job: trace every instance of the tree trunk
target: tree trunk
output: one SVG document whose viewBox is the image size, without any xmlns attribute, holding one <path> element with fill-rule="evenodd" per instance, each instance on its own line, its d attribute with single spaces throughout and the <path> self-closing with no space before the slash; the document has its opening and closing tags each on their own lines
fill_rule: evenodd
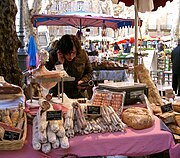
<svg viewBox="0 0 180 158">
<path fill-rule="evenodd" d="M 28 5 L 28 1 L 24 1 L 24 21 L 26 34 L 28 39 L 30 38 L 30 35 L 33 35 L 35 39 L 37 50 L 38 48 L 38 52 L 40 49 L 39 42 L 38 33 L 36 28 L 33 28 L 33 26 L 31 20 L 31 19 L 34 14 L 38 14 L 40 11 L 42 7 L 42 0 L 34 0 L 32 9 L 30 10 Z"/>
<path fill-rule="evenodd" d="M 26 37 L 26 41 L 28 41 L 30 37 L 30 35 L 34 35 L 33 27 L 31 21 L 31 14 L 29 8 L 28 1 L 24 1 L 23 11 L 24 17 L 23 21 L 24 19 L 25 30 L 26 34 L 25 32 Z"/>
<path fill-rule="evenodd" d="M 0 39 L 1 43 L 0 48 L 0 76 L 4 76 L 4 78 L 7 82 L 12 83 L 17 85 L 21 85 L 22 75 L 22 73 L 19 67 L 18 62 L 18 49 L 20 46 L 20 42 L 17 36 L 16 32 L 15 21 L 15 17 L 17 12 L 17 8 L 14 0 L 6 0 L 4 1 L 0 1 L 0 19 L 1 17 L 0 26 Z"/>
</svg>

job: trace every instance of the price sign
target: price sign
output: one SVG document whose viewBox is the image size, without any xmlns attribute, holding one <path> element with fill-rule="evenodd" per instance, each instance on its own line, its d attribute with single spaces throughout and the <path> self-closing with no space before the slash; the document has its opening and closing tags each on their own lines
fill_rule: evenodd
<svg viewBox="0 0 180 158">
<path fill-rule="evenodd" d="M 101 115 L 101 107 L 99 106 L 92 106 L 88 105 L 87 108 L 87 115 Z"/>
<path fill-rule="evenodd" d="M 12 131 L 5 131 L 3 139 L 6 140 L 18 140 L 20 137 L 20 133 Z"/>
<path fill-rule="evenodd" d="M 62 111 L 60 110 L 56 111 L 47 111 L 46 119 L 47 121 L 56 120 L 61 120 L 62 118 Z"/>
<path fill-rule="evenodd" d="M 161 106 L 162 113 L 169 112 L 173 111 L 173 108 L 171 103 L 166 104 Z"/>
</svg>

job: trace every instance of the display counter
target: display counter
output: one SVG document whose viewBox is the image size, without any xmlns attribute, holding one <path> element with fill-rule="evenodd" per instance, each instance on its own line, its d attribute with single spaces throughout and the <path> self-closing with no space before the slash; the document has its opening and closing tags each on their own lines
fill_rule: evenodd
<svg viewBox="0 0 180 158">
<path fill-rule="evenodd" d="M 123 56 L 115 57 L 110 57 L 110 60 L 117 61 L 123 64 L 127 64 L 128 65 L 134 62 L 134 56 L 130 55 L 121 55 Z"/>
<path fill-rule="evenodd" d="M 159 118 L 155 117 L 155 125 L 150 128 L 142 130 L 135 130 L 131 128 L 127 128 L 125 133 L 121 132 L 108 133 L 102 134 L 103 133 L 96 134 L 92 134 L 80 136 L 76 136 L 70 139 L 70 148 L 65 150 L 60 148 L 58 149 L 53 149 L 49 154 L 45 154 L 40 151 L 35 151 L 32 147 L 31 142 L 32 144 L 32 127 L 30 124 L 28 127 L 28 136 L 24 146 L 22 150 L 12 151 L 0 151 L 0 157 L 3 158 L 15 158 L 13 157 L 22 158 L 59 158 L 66 154 L 74 154 L 80 157 L 91 156 L 100 156 L 115 155 L 138 156 L 143 156 L 161 152 L 169 149 L 170 158 L 177 158 L 180 154 L 180 144 L 175 145 L 174 140 L 172 134 L 168 131 L 162 129 L 161 122 Z"/>
<path fill-rule="evenodd" d="M 127 81 L 128 79 L 127 73 L 126 70 L 93 70 L 93 78 L 91 78 L 95 81 L 100 81 L 107 80 L 118 81 L 122 82 L 123 81 Z"/>
</svg>

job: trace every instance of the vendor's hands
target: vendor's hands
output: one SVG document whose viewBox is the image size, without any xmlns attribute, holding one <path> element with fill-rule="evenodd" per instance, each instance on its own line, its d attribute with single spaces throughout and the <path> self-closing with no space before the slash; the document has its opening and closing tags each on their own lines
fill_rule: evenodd
<svg viewBox="0 0 180 158">
<path fill-rule="evenodd" d="M 84 81 L 80 80 L 78 81 L 78 85 L 82 84 Z"/>
<path fill-rule="evenodd" d="M 65 60 L 63 55 L 58 49 L 57 54 L 58 60 L 61 64 L 65 64 L 64 63 Z"/>
<path fill-rule="evenodd" d="M 77 88 L 80 90 L 87 88 L 86 87 L 82 87 L 81 84 L 85 81 L 79 80 L 77 84 Z"/>
</svg>

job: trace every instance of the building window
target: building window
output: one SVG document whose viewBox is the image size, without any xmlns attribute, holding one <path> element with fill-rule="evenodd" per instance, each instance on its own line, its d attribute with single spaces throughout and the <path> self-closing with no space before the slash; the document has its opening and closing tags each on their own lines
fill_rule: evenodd
<svg viewBox="0 0 180 158">
<path fill-rule="evenodd" d="M 60 6 L 59 2 L 56 2 L 56 11 L 59 11 L 60 10 Z"/>
<path fill-rule="evenodd" d="M 72 30 L 71 26 L 64 26 L 64 34 L 71 34 L 72 32 Z"/>
<path fill-rule="evenodd" d="M 78 9 L 76 10 L 80 11 L 83 11 L 84 9 L 84 1 L 78 1 L 77 4 Z"/>
<path fill-rule="evenodd" d="M 168 13 L 167 16 L 167 25 L 172 25 L 173 19 L 173 14 L 172 13 Z"/>
<path fill-rule="evenodd" d="M 151 15 L 148 22 L 148 29 L 156 30 L 157 28 L 157 20 L 154 15 Z"/>
</svg>

